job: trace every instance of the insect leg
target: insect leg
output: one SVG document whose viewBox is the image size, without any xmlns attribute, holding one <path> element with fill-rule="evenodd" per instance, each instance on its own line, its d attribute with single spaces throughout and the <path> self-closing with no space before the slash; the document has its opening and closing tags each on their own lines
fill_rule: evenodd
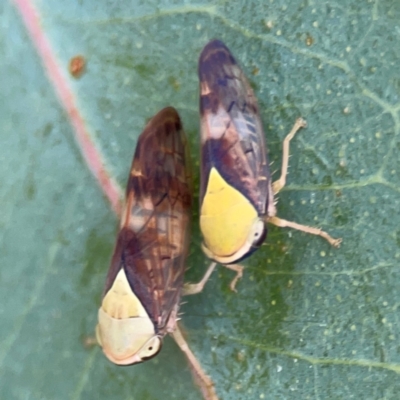
<svg viewBox="0 0 400 400">
<path fill-rule="evenodd" d="M 272 183 L 273 193 L 276 194 L 285 186 L 286 182 L 286 178 L 288 169 L 289 155 L 289 148 L 290 142 L 298 130 L 307 126 L 307 124 L 305 120 L 301 118 L 298 118 L 289 134 L 286 136 L 283 142 L 283 149 L 282 162 L 281 175 L 279 179 Z"/>
<path fill-rule="evenodd" d="M 181 350 L 186 356 L 189 363 L 189 366 L 196 382 L 199 386 L 205 400 L 218 400 L 214 387 L 214 384 L 210 377 L 204 372 L 200 364 L 186 342 L 179 327 L 177 325 L 176 328 L 171 334 L 177 344 Z"/>
<path fill-rule="evenodd" d="M 244 267 L 240 265 L 236 264 L 229 264 L 223 266 L 225 267 L 232 270 L 236 272 L 236 275 L 229 285 L 231 290 L 235 292 L 237 292 L 236 288 L 235 287 L 238 280 L 242 278 L 243 274 L 243 271 Z"/>
<path fill-rule="evenodd" d="M 337 239 L 332 238 L 328 233 L 318 228 L 311 227 L 282 219 L 275 216 L 267 217 L 267 222 L 271 223 L 276 226 L 281 227 L 287 227 L 291 228 L 307 233 L 320 236 L 327 240 L 331 245 L 335 247 L 339 247 L 342 240 L 341 238 Z"/>
<path fill-rule="evenodd" d="M 217 265 L 217 262 L 212 262 L 209 266 L 206 272 L 201 281 L 195 284 L 186 283 L 183 288 L 182 296 L 191 295 L 199 293 L 202 291 L 206 283 Z M 236 275 L 229 285 L 232 291 L 237 292 L 236 288 L 236 284 L 239 279 L 243 277 L 243 267 L 239 265 L 235 264 L 230 265 L 222 265 L 225 267 L 236 272 Z"/>
<path fill-rule="evenodd" d="M 204 276 L 201 281 L 195 284 L 192 284 L 186 283 L 183 288 L 183 291 L 182 296 L 196 294 L 202 291 L 206 283 L 210 277 L 215 268 L 217 264 L 216 262 L 212 262 L 209 266 Z"/>
</svg>

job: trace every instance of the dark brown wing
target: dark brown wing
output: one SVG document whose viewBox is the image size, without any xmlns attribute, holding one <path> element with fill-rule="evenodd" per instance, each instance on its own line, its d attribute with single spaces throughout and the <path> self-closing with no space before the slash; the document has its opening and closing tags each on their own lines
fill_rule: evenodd
<svg viewBox="0 0 400 400">
<path fill-rule="evenodd" d="M 178 304 L 182 287 L 189 237 L 189 229 L 192 195 L 188 165 L 189 161 L 187 143 L 180 119 L 175 109 L 170 107 L 162 110 L 150 120 L 138 140 L 126 191 L 126 203 L 121 220 L 121 226 L 106 282 L 105 293 L 109 290 L 118 272 L 124 267 L 131 288 L 143 305 L 155 325 L 157 332 L 163 333 L 171 312 Z"/>
<path fill-rule="evenodd" d="M 205 46 L 200 56 L 198 70 L 200 82 L 201 143 L 201 174 L 200 203 L 202 203 L 207 185 L 210 168 L 215 167 L 224 179 L 250 200 L 258 211 L 259 215 L 265 215 L 268 204 L 268 186 L 270 178 L 264 136 L 256 99 L 252 90 L 245 76 L 227 47 L 220 40 L 213 40 Z"/>
</svg>

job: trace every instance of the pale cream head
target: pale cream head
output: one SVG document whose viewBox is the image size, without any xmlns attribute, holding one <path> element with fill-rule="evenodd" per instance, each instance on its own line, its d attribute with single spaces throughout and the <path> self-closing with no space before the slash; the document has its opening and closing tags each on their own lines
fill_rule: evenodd
<svg viewBox="0 0 400 400">
<path fill-rule="evenodd" d="M 102 304 L 98 313 L 98 324 L 96 328 L 96 337 L 98 342 L 107 358 L 114 363 L 120 365 L 129 365 L 135 363 L 141 362 L 156 355 L 160 351 L 162 344 L 162 339 L 156 334 L 154 325 L 149 316 L 137 297 L 132 291 L 128 282 L 125 272 L 121 268 L 112 286 L 103 299 Z"/>
</svg>

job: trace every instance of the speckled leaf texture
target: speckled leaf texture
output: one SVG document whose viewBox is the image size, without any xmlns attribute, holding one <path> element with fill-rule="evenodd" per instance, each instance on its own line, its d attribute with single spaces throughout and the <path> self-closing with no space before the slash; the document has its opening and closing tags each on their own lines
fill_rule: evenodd
<svg viewBox="0 0 400 400">
<path fill-rule="evenodd" d="M 213 38 L 224 40 L 242 66 L 257 94 L 275 178 L 279 176 L 282 140 L 298 116 L 306 118 L 309 125 L 293 139 L 287 187 L 279 195 L 278 214 L 282 218 L 323 228 L 344 241 L 340 249 L 333 249 L 324 240 L 298 232 L 271 227 L 265 245 L 245 262 L 245 273 L 234 294 L 228 288 L 233 272 L 219 267 L 201 294 L 185 298 L 182 320 L 190 346 L 214 382 L 220 399 L 399 399 L 400 387 L 400 272 L 399 268 L 400 250 L 400 136 L 400 3 L 395 1 L 341 0 L 326 2 L 299 0 L 247 0 L 214 2 L 73 0 L 61 1 L 3 0 L 0 6 L 0 200 L 0 399 L 58 400 L 125 399 L 143 400 L 201 399 L 184 357 L 172 339 L 167 337 L 162 351 L 155 359 L 133 367 L 120 368 L 109 363 L 97 347 L 84 347 L 84 338 L 92 334 L 119 220 L 89 169 L 75 138 L 75 129 L 59 98 L 21 13 L 24 2 L 33 7 L 79 113 L 111 176 L 123 187 L 126 180 L 137 138 L 149 118 L 166 105 L 177 107 L 190 141 L 197 203 L 199 174 L 199 127 L 197 61 L 202 47 Z M 196 205 L 186 281 L 198 281 L 208 264 L 201 251 Z M 77 79 L 68 72 L 69 60 L 79 54 L 88 61 L 83 75 Z"/>
</svg>

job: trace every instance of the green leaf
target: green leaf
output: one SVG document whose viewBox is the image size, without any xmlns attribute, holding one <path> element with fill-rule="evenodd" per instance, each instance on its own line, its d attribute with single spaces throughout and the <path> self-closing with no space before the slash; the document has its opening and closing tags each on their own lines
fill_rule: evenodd
<svg viewBox="0 0 400 400">
<path fill-rule="evenodd" d="M 266 244 L 246 262 L 245 277 L 237 284 L 238 295 L 228 289 L 233 273 L 219 266 L 202 294 L 185 298 L 183 322 L 191 348 L 214 381 L 220 399 L 396 399 L 400 390 L 399 306 L 400 186 L 400 82 L 399 77 L 400 5 L 389 1 L 339 1 L 324 3 L 301 1 L 180 2 L 164 0 L 147 2 L 71 1 L 34 2 L 41 28 L 55 54 L 59 71 L 65 77 L 86 127 L 107 162 L 107 169 L 124 186 L 137 138 L 149 117 L 168 104 L 178 108 L 192 147 L 196 184 L 199 178 L 198 97 L 197 59 L 202 48 L 211 38 L 222 38 L 243 66 L 258 96 L 275 177 L 279 175 L 282 140 L 298 116 L 308 119 L 308 128 L 300 131 L 292 142 L 288 184 L 279 196 L 278 215 L 282 218 L 320 227 L 343 240 L 341 249 L 332 249 L 324 240 L 294 231 L 270 227 Z M 93 332 L 118 221 L 82 157 L 69 116 L 62 107 L 21 14 L 28 0 L 18 0 L 0 5 L 0 86 L 2 97 L 0 112 L 1 159 L 0 268 L 0 399 L 202 399 L 181 352 L 169 337 L 157 358 L 138 366 L 123 368 L 110 364 L 98 348 L 85 348 L 82 341 Z M 187 281 L 198 281 L 208 264 L 201 252 L 196 210 Z M 69 59 L 81 53 L 87 61 L 86 70 L 79 80 L 68 75 Z"/>
</svg>

